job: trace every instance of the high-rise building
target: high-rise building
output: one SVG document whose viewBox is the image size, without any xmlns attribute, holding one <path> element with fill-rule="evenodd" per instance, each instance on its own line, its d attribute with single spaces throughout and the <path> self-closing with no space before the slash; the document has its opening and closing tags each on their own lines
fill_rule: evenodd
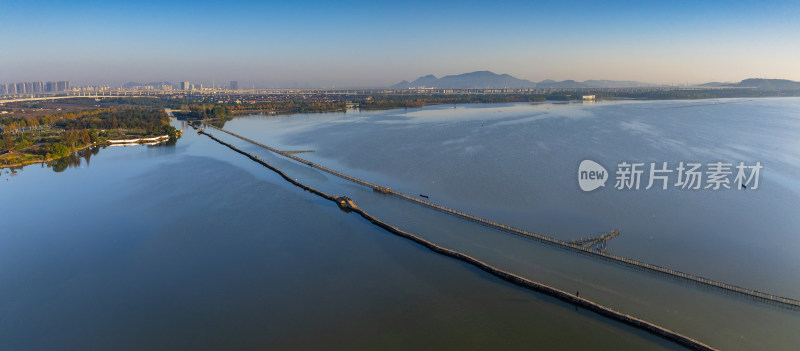
<svg viewBox="0 0 800 351">
<path fill-rule="evenodd" d="M 181 90 L 191 90 L 191 86 L 190 82 L 186 81 L 185 82 L 181 82 Z"/>
<path fill-rule="evenodd" d="M 49 81 L 45 83 L 45 92 L 55 92 L 56 90 L 56 82 Z"/>
<path fill-rule="evenodd" d="M 233 80 L 235 81 L 230 81 L 230 89 L 233 90 L 237 90 L 239 89 L 238 85 L 238 81 Z"/>
<path fill-rule="evenodd" d="M 69 90 L 69 81 L 58 81 L 56 84 L 56 91 L 60 92 Z"/>
<path fill-rule="evenodd" d="M 33 92 L 36 93 L 40 93 L 44 92 L 44 83 L 42 82 L 33 82 Z"/>
<path fill-rule="evenodd" d="M 23 83 L 16 83 L 16 94 L 24 94 L 26 93 L 25 88 L 25 84 Z"/>
</svg>

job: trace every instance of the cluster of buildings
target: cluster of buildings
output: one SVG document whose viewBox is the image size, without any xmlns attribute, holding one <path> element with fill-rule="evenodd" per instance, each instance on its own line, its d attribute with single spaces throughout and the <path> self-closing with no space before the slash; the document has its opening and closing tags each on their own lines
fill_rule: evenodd
<svg viewBox="0 0 800 351">
<path fill-rule="evenodd" d="M 109 86 L 94 86 L 72 87 L 69 81 L 51 81 L 45 82 L 39 81 L 36 82 L 0 83 L 0 96 L 25 95 L 50 93 L 75 92 L 97 92 L 114 90 L 115 88 Z M 160 82 L 156 83 L 150 83 L 143 85 L 128 86 L 116 88 L 116 89 L 121 90 L 171 91 L 177 87 L 165 82 Z M 230 81 L 228 86 L 220 89 L 216 86 L 212 89 L 208 88 L 204 89 L 203 84 L 195 85 L 188 81 L 180 82 L 180 90 L 188 91 L 219 90 L 239 90 L 239 86 L 238 81 Z"/>
<path fill-rule="evenodd" d="M 0 95 L 32 94 L 34 93 L 61 92 L 70 90 L 70 81 L 52 81 L 44 82 L 38 81 L 40 82 L 25 82 L 0 84 Z"/>
<path fill-rule="evenodd" d="M 125 89 L 134 90 L 163 90 L 168 91 L 173 89 L 173 86 L 170 84 L 162 82 L 158 82 L 160 83 L 156 83 L 144 85 L 126 86 L 122 87 Z"/>
<path fill-rule="evenodd" d="M 185 81 L 180 83 L 180 90 L 204 90 L 203 87 L 202 83 L 197 86 L 187 81 Z M 238 90 L 239 88 L 238 81 L 230 81 L 230 85 L 226 88 L 229 90 Z M 212 88 L 216 89 L 216 85 Z"/>
</svg>

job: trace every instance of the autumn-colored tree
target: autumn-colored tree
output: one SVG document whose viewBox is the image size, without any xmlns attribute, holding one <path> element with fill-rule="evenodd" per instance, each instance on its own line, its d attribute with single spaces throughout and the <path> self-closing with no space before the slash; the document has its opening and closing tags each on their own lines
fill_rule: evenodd
<svg viewBox="0 0 800 351">
<path fill-rule="evenodd" d="M 10 151 L 13 150 L 14 146 L 14 141 L 9 132 L 6 130 L 3 138 L 4 142 L 3 144 L 5 149 Z"/>
<path fill-rule="evenodd" d="M 80 134 L 81 141 L 83 145 L 86 145 L 91 143 L 92 141 L 89 133 L 87 129 L 83 129 Z"/>
</svg>

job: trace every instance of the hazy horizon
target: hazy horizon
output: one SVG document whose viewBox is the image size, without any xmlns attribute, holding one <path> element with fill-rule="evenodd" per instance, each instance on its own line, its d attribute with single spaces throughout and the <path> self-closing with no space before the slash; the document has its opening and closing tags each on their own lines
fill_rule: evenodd
<svg viewBox="0 0 800 351">
<path fill-rule="evenodd" d="M 467 1 L 453 5 L 435 1 L 394 3 L 348 2 L 265 3 L 245 1 L 214 2 L 196 1 L 109 3 L 98 1 L 38 1 L 16 2 L 0 0 L 0 20 L 4 41 L 0 62 L 0 82 L 70 80 L 74 85 L 164 81 L 225 85 L 236 79 L 241 87 L 383 87 L 429 74 L 437 77 L 486 70 L 536 82 L 544 80 L 628 80 L 656 84 L 696 84 L 710 82 L 736 82 L 749 78 L 778 78 L 800 81 L 800 46 L 790 44 L 800 42 L 800 2 L 761 3 L 748 1 L 692 3 L 660 2 L 643 4 L 621 2 L 517 2 L 487 3 Z"/>
</svg>

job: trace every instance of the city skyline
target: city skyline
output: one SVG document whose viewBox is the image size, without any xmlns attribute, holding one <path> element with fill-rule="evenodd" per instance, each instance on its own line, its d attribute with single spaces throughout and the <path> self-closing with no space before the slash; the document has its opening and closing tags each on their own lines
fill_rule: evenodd
<svg viewBox="0 0 800 351">
<path fill-rule="evenodd" d="M 609 79 L 638 81 L 655 84 L 695 84 L 715 81 L 734 82 L 749 78 L 779 78 L 800 81 L 800 47 L 791 43 L 800 42 L 800 5 L 796 2 L 759 3 L 750 1 L 686 3 L 569 2 L 509 2 L 497 3 L 463 2 L 456 5 L 433 2 L 376 3 L 355 1 L 332 4 L 324 2 L 289 3 L 229 2 L 222 8 L 217 2 L 197 1 L 114 3 L 79 1 L 64 3 L 56 1 L 15 2 L 0 0 L 0 22 L 5 32 L 4 53 L 0 54 L 0 81 L 7 83 L 56 80 L 69 80 L 75 85 L 119 85 L 129 81 L 146 82 L 168 81 L 176 85 L 184 81 L 223 84 L 236 80 L 243 87 L 383 87 L 429 74 L 439 77 L 481 70 L 507 74 L 532 81 Z"/>
</svg>

